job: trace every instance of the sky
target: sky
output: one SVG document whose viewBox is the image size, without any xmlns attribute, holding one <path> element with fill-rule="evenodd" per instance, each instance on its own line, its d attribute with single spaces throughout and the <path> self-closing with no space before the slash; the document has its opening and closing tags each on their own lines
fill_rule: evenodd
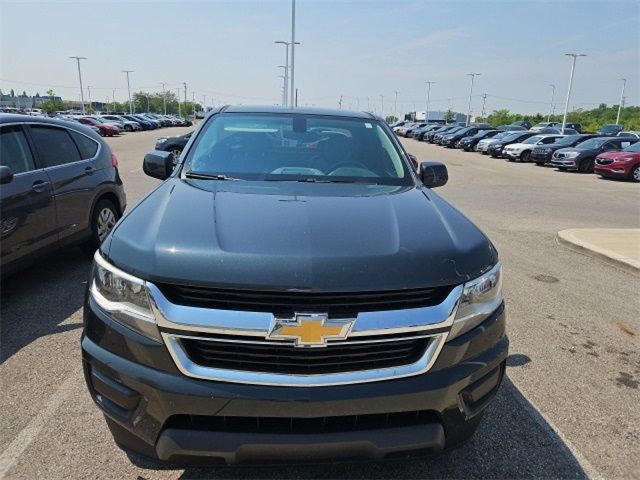
<svg viewBox="0 0 640 480">
<path fill-rule="evenodd" d="M 623 77 L 627 79 L 626 104 L 640 104 L 640 2 L 633 0 L 510 1 L 296 0 L 296 30 L 295 77 L 299 104 L 337 108 L 342 96 L 342 107 L 387 114 L 425 110 L 427 82 L 432 80 L 430 110 L 467 111 L 470 91 L 470 72 L 482 74 L 475 78 L 471 112 L 480 114 L 485 93 L 487 112 L 504 108 L 520 113 L 549 112 L 553 83 L 556 87 L 555 112 L 563 111 L 568 86 L 571 61 L 564 53 L 587 53 L 577 61 L 570 107 L 589 109 L 601 103 L 618 104 Z M 92 100 L 104 101 L 114 93 L 119 102 L 127 99 L 126 69 L 131 70 L 131 90 L 162 91 L 161 81 L 175 92 L 186 82 L 188 98 L 211 105 L 228 104 L 278 104 L 281 100 L 282 70 L 277 67 L 285 62 L 284 46 L 274 44 L 274 40 L 291 40 L 291 0 L 179 1 L 59 1 L 0 0 L 0 90 L 43 94 L 51 88 L 65 99 L 80 99 L 76 64 L 71 55 L 88 57 L 82 64 L 83 85 L 91 87 Z"/>
</svg>

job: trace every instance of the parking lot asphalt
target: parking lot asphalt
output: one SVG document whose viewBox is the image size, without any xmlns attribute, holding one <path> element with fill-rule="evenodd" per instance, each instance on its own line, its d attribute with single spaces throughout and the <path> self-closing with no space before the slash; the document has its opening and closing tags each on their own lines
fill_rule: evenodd
<svg viewBox="0 0 640 480">
<path fill-rule="evenodd" d="M 85 389 L 80 360 L 81 304 L 91 261 L 77 248 L 66 249 L 4 281 L 1 288 L 0 381 L 0 478 L 484 478 L 559 478 L 602 477 L 637 478 L 640 467 L 640 279 L 603 262 L 558 246 L 556 232 L 570 228 L 633 228 L 640 223 L 640 191 L 635 184 L 600 179 L 593 175 L 563 173 L 530 164 L 518 164 L 406 140 L 408 150 L 422 160 L 442 160 L 449 168 L 450 183 L 437 191 L 481 227 L 497 246 L 504 266 L 504 285 L 511 343 L 506 380 L 475 437 L 460 449 L 436 458 L 385 463 L 203 469 L 162 467 L 144 459 L 128 456 L 114 445 L 103 419 Z M 141 169 L 143 154 L 153 148 L 155 137 L 186 133 L 187 127 L 125 135 L 107 140 L 118 157 L 130 207 L 159 182 L 144 175 Z"/>
</svg>

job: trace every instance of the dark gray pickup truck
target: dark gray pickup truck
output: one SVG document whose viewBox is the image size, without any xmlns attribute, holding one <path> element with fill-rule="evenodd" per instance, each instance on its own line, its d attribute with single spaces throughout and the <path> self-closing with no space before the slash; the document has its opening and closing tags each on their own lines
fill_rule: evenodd
<svg viewBox="0 0 640 480">
<path fill-rule="evenodd" d="M 376 459 L 437 452 L 459 445 L 474 432 L 503 379 L 508 348 L 498 255 L 492 244 L 476 226 L 431 189 L 447 183 L 447 167 L 435 162 L 416 163 L 381 119 L 368 113 L 313 109 L 240 106 L 222 108 L 210 114 L 195 131 L 178 160 L 169 152 L 154 151 L 144 158 L 144 172 L 164 181 L 121 219 L 97 251 L 86 296 L 82 342 L 83 362 L 89 391 L 104 415 L 116 441 L 122 448 L 168 462 L 198 463 L 204 460 L 229 463 L 367 458 Z"/>
</svg>

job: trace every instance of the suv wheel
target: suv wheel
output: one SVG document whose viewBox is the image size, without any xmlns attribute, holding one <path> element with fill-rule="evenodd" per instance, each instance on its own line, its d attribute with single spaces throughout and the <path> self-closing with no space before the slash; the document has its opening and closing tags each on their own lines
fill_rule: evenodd
<svg viewBox="0 0 640 480">
<path fill-rule="evenodd" d="M 93 253 L 100 245 L 106 237 L 120 217 L 119 213 L 113 202 L 107 199 L 101 199 L 96 205 L 92 214 L 91 221 L 91 236 L 87 241 L 85 245 L 86 249 L 89 253 Z"/>
<path fill-rule="evenodd" d="M 522 152 L 520 156 L 520 161 L 526 163 L 530 162 L 531 152 L 527 150 L 526 150 Z"/>
<path fill-rule="evenodd" d="M 131 132 L 133 129 L 131 125 L 127 124 L 125 125 L 124 126 L 124 130 L 127 132 Z"/>
<path fill-rule="evenodd" d="M 630 175 L 630 179 L 635 182 L 640 182 L 640 164 L 637 164 L 632 170 Z"/>
</svg>

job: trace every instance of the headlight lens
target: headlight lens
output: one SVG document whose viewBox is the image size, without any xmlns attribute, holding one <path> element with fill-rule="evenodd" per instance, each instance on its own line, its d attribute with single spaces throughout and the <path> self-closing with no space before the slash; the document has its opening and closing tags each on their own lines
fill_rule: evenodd
<svg viewBox="0 0 640 480">
<path fill-rule="evenodd" d="M 566 158 L 574 158 L 578 156 L 579 154 L 579 152 L 571 151 L 573 152 L 567 152 L 565 155 Z"/>
<path fill-rule="evenodd" d="M 501 264 L 497 263 L 492 269 L 481 276 L 465 284 L 456 315 L 449 337 L 450 340 L 459 336 L 480 324 L 492 313 L 499 307 L 503 300 L 502 291 L 502 285 Z"/>
<path fill-rule="evenodd" d="M 92 299 L 111 319 L 123 325 L 148 338 L 161 343 L 162 341 L 148 297 L 144 281 L 125 272 L 115 267 L 104 260 L 98 251 L 94 256 L 94 265 L 90 291 Z"/>
</svg>

